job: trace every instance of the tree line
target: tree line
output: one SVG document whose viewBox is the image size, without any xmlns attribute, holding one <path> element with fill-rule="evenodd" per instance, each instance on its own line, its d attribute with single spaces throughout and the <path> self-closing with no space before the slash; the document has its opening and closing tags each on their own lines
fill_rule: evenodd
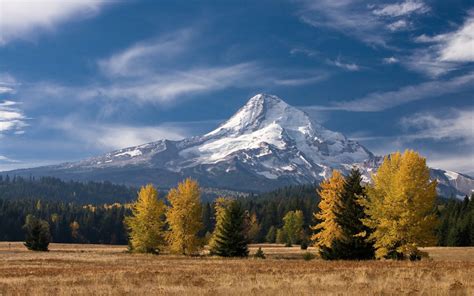
<svg viewBox="0 0 474 296">
<path fill-rule="evenodd" d="M 83 204 L 92 203 L 103 203 L 128 202 L 136 198 L 137 188 L 114 184 L 107 182 L 90 182 L 65 181 L 52 177 L 41 177 L 37 178 L 33 177 L 26 178 L 18 176 L 0 175 L 0 199 L 7 200 L 30 199 L 37 199 L 53 201 L 72 202 Z"/>
<path fill-rule="evenodd" d="M 160 213 L 160 228 L 161 234 L 155 237 L 161 244 L 153 253 L 165 248 L 187 254 L 195 253 L 197 249 L 191 246 L 214 245 L 217 240 L 216 229 L 228 234 L 233 232 L 223 228 L 221 219 L 242 216 L 242 234 L 247 242 L 279 242 L 287 245 L 298 244 L 305 248 L 308 244 L 315 244 L 328 259 L 341 254 L 359 258 L 366 256 L 416 258 L 422 255 L 418 250 L 419 245 L 473 245 L 473 201 L 467 197 L 463 202 L 453 200 L 440 204 L 436 204 L 435 182 L 430 182 L 424 159 L 411 150 L 402 154 L 398 153 L 386 158 L 370 186 L 361 186 L 360 173 L 354 171 L 346 178 L 335 170 L 332 177 L 320 184 L 317 193 L 314 185 L 288 187 L 269 193 L 246 198 L 232 199 L 224 203 L 221 198 L 211 203 L 200 203 L 198 183 L 190 187 L 187 180 L 171 191 L 166 199 L 150 196 L 160 204 L 154 209 Z M 73 203 L 0 200 L 0 240 L 24 240 L 22 228 L 29 214 L 48 223 L 51 229 L 51 238 L 53 242 L 129 243 L 133 249 L 133 231 L 129 220 L 137 213 L 136 203 L 129 205 L 82 206 Z M 182 195 L 195 196 L 188 202 L 197 206 L 191 208 L 182 201 Z M 388 233 L 404 233 L 406 237 L 385 235 Z M 191 235 L 187 234 L 191 225 L 195 225 Z M 147 186 L 140 191 L 139 197 Z M 188 222 L 179 224 L 183 219 Z"/>
</svg>

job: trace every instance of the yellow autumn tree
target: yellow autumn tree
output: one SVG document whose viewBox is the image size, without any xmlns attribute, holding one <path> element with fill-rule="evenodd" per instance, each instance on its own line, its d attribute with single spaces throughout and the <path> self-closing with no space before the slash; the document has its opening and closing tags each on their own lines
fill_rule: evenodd
<svg viewBox="0 0 474 296">
<path fill-rule="evenodd" d="M 200 189 L 198 183 L 194 180 L 188 178 L 184 181 L 178 184 L 177 188 L 171 189 L 168 195 L 168 199 L 170 206 L 166 214 L 166 218 L 169 226 L 168 240 L 170 249 L 171 252 L 186 255 L 195 254 L 201 246 L 201 240 L 197 237 L 198 232 L 202 227 L 201 214 L 202 216 L 202 207 L 200 199 Z"/>
<path fill-rule="evenodd" d="M 344 178 L 338 170 L 334 170 L 331 177 L 321 183 L 319 192 L 320 200 L 319 207 L 320 211 L 313 214 L 317 221 L 321 221 L 316 225 L 311 227 L 311 229 L 317 232 L 310 238 L 318 247 L 331 247 L 333 240 L 342 236 L 342 232 L 340 227 L 336 221 L 336 206 L 340 201 L 340 195 L 343 190 L 344 182 Z"/>
<path fill-rule="evenodd" d="M 222 225 L 224 222 L 224 217 L 226 213 L 226 210 L 230 205 L 233 201 L 233 199 L 224 197 L 219 197 L 214 201 L 215 217 L 215 221 L 216 223 L 211 238 L 209 242 L 209 247 L 211 251 L 211 255 L 214 251 L 216 247 L 216 238 L 218 234 L 219 236 L 219 231 L 222 227 Z"/>
<path fill-rule="evenodd" d="M 435 244 L 434 228 L 436 224 L 436 217 L 433 212 L 436 198 L 436 181 L 431 181 L 429 169 L 426 165 L 426 160 L 413 150 L 406 150 L 403 154 L 397 152 L 385 158 L 376 174 L 372 176 L 373 184 L 368 189 L 368 198 L 362 202 L 368 218 L 364 219 L 363 223 L 374 230 L 368 239 L 373 241 L 376 249 L 376 258 L 404 258 L 417 259 L 421 254 L 417 247 L 427 246 Z"/>
<path fill-rule="evenodd" d="M 129 231 L 129 243 L 132 251 L 150 253 L 159 253 L 165 245 L 164 216 L 166 209 L 166 207 L 162 200 L 158 200 L 157 190 L 150 184 L 141 188 L 138 194 L 137 201 L 131 205 L 132 215 L 125 218 L 125 223 Z"/>
</svg>

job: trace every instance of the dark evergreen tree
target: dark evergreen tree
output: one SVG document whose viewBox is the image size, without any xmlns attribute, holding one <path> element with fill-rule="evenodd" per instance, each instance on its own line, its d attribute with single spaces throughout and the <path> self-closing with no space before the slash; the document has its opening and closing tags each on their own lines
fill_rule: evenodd
<svg viewBox="0 0 474 296">
<path fill-rule="evenodd" d="M 362 224 L 361 219 L 365 219 L 364 207 L 359 203 L 359 199 L 366 198 L 364 187 L 361 184 L 362 180 L 359 170 L 353 169 L 350 174 L 345 179 L 343 190 L 341 194 L 341 203 L 337 205 L 335 213 L 336 217 L 336 221 L 340 226 L 343 234 L 341 238 L 334 240 L 330 248 L 322 248 L 321 255 L 323 259 L 332 260 L 361 260 L 372 259 L 374 256 L 374 248 L 372 243 L 366 241 L 366 238 L 371 230 Z M 366 233 L 365 237 L 358 234 Z"/>
<path fill-rule="evenodd" d="M 224 213 L 222 216 L 222 223 L 218 223 L 218 227 L 215 234 L 215 241 L 213 247 L 212 253 L 224 257 L 247 257 L 249 252 L 248 247 L 248 240 L 247 235 L 245 232 L 246 227 L 245 222 L 245 212 L 239 202 L 234 200 L 224 209 Z"/>
<path fill-rule="evenodd" d="M 26 231 L 26 236 L 24 245 L 30 250 L 35 251 L 48 251 L 48 247 L 51 239 L 51 236 L 48 222 L 37 218 L 31 215 L 28 215 L 24 227 L 25 233 Z"/>
</svg>

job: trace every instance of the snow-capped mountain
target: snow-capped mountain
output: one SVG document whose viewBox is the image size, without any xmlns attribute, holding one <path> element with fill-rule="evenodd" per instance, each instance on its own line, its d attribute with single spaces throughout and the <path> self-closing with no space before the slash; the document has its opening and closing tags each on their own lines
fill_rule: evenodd
<svg viewBox="0 0 474 296">
<path fill-rule="evenodd" d="M 341 133 L 330 131 L 314 121 L 304 112 L 289 105 L 276 96 L 260 94 L 253 97 L 228 120 L 214 130 L 204 135 L 178 141 L 162 140 L 134 147 L 126 148 L 82 161 L 38 168 L 13 171 L 18 175 L 47 175 L 82 180 L 108 180 L 114 182 L 138 185 L 150 182 L 166 187 L 173 186 L 182 179 L 189 176 L 197 179 L 203 186 L 238 190 L 263 191 L 287 185 L 319 182 L 330 174 L 332 168 L 347 171 L 355 164 L 364 171 L 367 182 L 370 175 L 380 163 L 381 158 L 377 157 L 357 142 L 348 139 Z M 459 174 L 453 182 L 454 175 L 437 169 L 434 176 L 444 184 L 443 191 L 456 195 L 465 194 L 474 188 L 474 179 Z"/>
</svg>

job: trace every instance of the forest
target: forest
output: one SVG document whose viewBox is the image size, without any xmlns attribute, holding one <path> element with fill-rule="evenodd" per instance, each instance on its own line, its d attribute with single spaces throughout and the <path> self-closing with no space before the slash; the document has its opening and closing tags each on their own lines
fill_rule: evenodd
<svg viewBox="0 0 474 296">
<path fill-rule="evenodd" d="M 87 200 L 114 200 L 114 192 L 124 200 L 136 199 L 136 189 L 127 188 L 120 186 L 110 184 L 94 183 L 64 182 L 54 178 L 42 178 L 40 183 L 36 180 L 29 180 L 14 178 L 7 180 L 3 179 L 0 186 L 0 241 L 23 241 L 25 236 L 23 229 L 26 217 L 30 214 L 47 221 L 50 225 L 52 242 L 73 243 L 127 244 L 127 235 L 123 220 L 131 212 L 127 203 L 104 203 L 88 204 Z M 319 198 L 316 185 L 284 187 L 271 192 L 239 198 L 244 210 L 255 216 L 258 224 L 256 233 L 252 238 L 252 242 L 266 242 L 270 231 L 282 228 L 284 216 L 291 211 L 301 210 L 303 214 L 303 228 L 306 235 L 310 234 L 310 225 L 314 223 L 313 212 L 318 210 Z M 436 212 L 440 220 L 436 232 L 439 246 L 474 246 L 474 199 L 466 197 L 463 201 L 454 199 L 438 198 Z M 198 235 L 204 237 L 213 231 L 215 224 L 215 208 L 212 202 L 203 202 L 202 207 L 202 228 Z M 33 198 L 37 192 L 43 192 L 54 198 Z M 81 198 L 71 199 L 67 197 L 74 196 L 74 189 L 78 189 L 76 195 Z M 16 192 L 22 192 L 18 195 L 26 198 L 13 198 Z M 165 195 L 163 194 L 158 197 L 164 199 Z"/>
</svg>

